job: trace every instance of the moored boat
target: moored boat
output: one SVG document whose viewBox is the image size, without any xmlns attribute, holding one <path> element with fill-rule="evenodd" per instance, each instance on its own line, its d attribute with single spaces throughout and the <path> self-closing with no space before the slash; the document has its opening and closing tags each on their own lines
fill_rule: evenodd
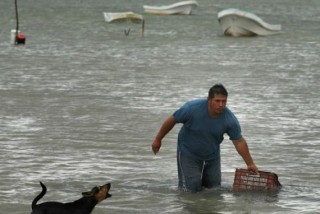
<svg viewBox="0 0 320 214">
<path fill-rule="evenodd" d="M 103 13 L 105 21 L 108 22 L 126 22 L 141 23 L 143 20 L 143 16 L 140 14 L 136 13 L 129 11 L 131 12 L 105 12 Z"/>
<path fill-rule="evenodd" d="M 144 34 L 144 28 L 145 22 L 143 16 L 140 14 L 136 13 L 129 11 L 131 12 L 103 12 L 103 15 L 106 22 L 111 23 L 126 23 L 141 24 L 141 35 L 143 38 Z M 125 35 L 128 36 L 130 31 L 130 27 L 129 29 L 125 30 Z"/>
<path fill-rule="evenodd" d="M 198 2 L 194 0 L 191 0 L 187 1 L 183 1 L 168 5 L 155 6 L 143 5 L 144 11 L 146 13 L 162 15 L 174 15 L 176 14 L 189 15 L 191 14 L 193 9 L 198 6 Z"/>
<path fill-rule="evenodd" d="M 229 9 L 223 10 L 218 13 L 218 20 L 221 26 L 224 35 L 237 37 L 242 36 L 264 36 L 276 34 L 281 31 L 281 25 L 274 25 L 267 23 L 260 18 L 256 15 L 250 12 L 242 11 L 238 9 L 231 8 Z"/>
</svg>

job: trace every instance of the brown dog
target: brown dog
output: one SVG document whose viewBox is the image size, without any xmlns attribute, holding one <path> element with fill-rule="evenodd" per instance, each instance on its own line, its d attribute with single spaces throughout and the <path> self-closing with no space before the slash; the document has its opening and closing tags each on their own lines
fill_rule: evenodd
<svg viewBox="0 0 320 214">
<path fill-rule="evenodd" d="M 68 203 L 54 202 L 45 202 L 37 205 L 37 203 L 46 193 L 47 189 L 45 185 L 41 181 L 40 184 L 42 187 L 42 192 L 37 196 L 35 198 L 32 203 L 32 214 L 90 214 L 94 208 L 96 204 L 97 204 L 107 198 L 113 196 L 109 192 L 112 184 L 108 183 L 102 186 L 98 186 L 94 187 L 91 191 L 85 192 L 82 193 L 83 197 L 73 202 Z"/>
</svg>

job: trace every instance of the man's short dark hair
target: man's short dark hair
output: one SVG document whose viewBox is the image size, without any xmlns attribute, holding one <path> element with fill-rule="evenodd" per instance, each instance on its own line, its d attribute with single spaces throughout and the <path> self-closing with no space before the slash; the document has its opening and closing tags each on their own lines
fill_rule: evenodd
<svg viewBox="0 0 320 214">
<path fill-rule="evenodd" d="M 208 98 L 212 98 L 217 94 L 221 94 L 227 97 L 228 97 L 228 93 L 225 87 L 221 84 L 216 84 L 212 86 L 209 90 L 208 94 Z"/>
</svg>

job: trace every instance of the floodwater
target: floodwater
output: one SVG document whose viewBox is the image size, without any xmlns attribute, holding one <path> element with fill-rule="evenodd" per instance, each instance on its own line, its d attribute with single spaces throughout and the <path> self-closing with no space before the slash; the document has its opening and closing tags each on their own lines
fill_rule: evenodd
<svg viewBox="0 0 320 214">
<path fill-rule="evenodd" d="M 14 46 L 10 44 L 10 31 L 15 28 L 14 1 L 0 0 L 0 165 L 0 214 L 20 214 L 31 213 L 31 201 L 41 190 L 39 180 L 47 185 L 48 191 L 41 201 L 55 201 L 68 202 L 78 199 L 84 191 L 90 190 L 93 186 L 111 182 L 113 197 L 95 206 L 93 214 L 124 213 L 178 213 L 317 213 L 320 206 L 320 173 L 319 169 L 320 145 L 320 100 L 319 96 L 320 38 L 320 0 L 251 1 L 247 0 L 199 0 L 199 5 L 191 16 L 156 16 L 143 13 L 142 4 L 157 5 L 157 0 L 134 1 L 124 0 L 70 0 L 40 1 L 30 0 L 18 1 L 20 24 L 20 30 L 27 38 L 25 46 Z M 151 144 L 163 121 L 186 101 L 207 96 L 208 89 L 215 83 L 223 83 L 229 91 L 228 107 L 234 111 L 242 126 L 243 135 L 247 139 L 253 158 L 260 170 L 276 172 L 283 187 L 278 193 L 232 193 L 232 186 L 235 169 L 246 167 L 227 136 L 222 145 L 222 187 L 194 194 L 177 191 L 176 140 L 180 125 L 176 126 L 165 138 L 160 151 L 155 157 L 151 151 Z M 270 24 L 282 24 L 281 34 L 266 37 L 236 38 L 222 36 L 217 17 L 219 10 L 233 7 L 252 12 Z M 144 37 L 141 37 L 140 25 L 121 25 L 104 23 L 102 13 L 129 10 L 143 14 L 146 21 Z M 124 31 L 130 28 L 130 36 L 125 36 Z"/>
</svg>

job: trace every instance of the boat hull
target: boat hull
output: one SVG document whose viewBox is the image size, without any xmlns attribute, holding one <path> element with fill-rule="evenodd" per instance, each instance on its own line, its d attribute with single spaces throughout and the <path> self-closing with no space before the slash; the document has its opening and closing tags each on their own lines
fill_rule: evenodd
<svg viewBox="0 0 320 214">
<path fill-rule="evenodd" d="M 111 13 L 104 12 L 103 14 L 106 22 L 127 22 L 138 23 L 142 23 L 143 19 L 143 16 L 139 14 L 131 12 L 127 12 Z"/>
<path fill-rule="evenodd" d="M 276 34 L 281 31 L 281 25 L 272 25 L 265 22 L 260 18 L 254 14 L 236 9 L 228 9 L 222 11 L 218 13 L 218 20 L 222 28 L 223 34 L 227 36 L 232 36 L 236 37 L 245 36 L 264 36 Z"/>
<path fill-rule="evenodd" d="M 143 5 L 144 11 L 145 13 L 161 15 L 177 15 L 175 14 L 189 15 L 192 13 L 193 9 L 197 7 L 198 5 L 199 4 L 195 1 L 184 1 L 173 4 L 161 6 L 155 6 Z"/>
</svg>

